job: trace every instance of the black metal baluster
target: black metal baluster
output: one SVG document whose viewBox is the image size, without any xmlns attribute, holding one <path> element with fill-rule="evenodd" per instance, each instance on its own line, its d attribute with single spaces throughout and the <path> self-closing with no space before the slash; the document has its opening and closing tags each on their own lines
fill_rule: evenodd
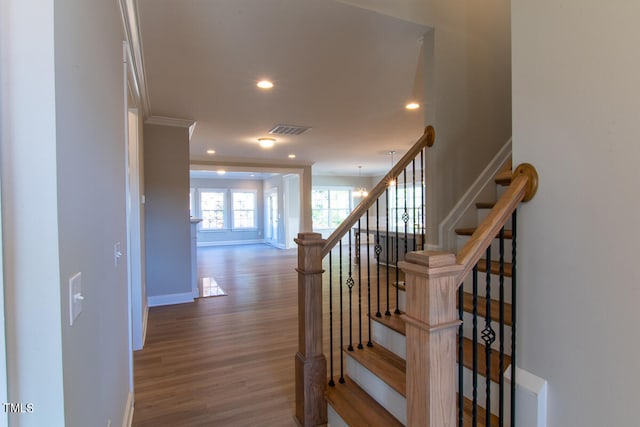
<svg viewBox="0 0 640 427">
<path fill-rule="evenodd" d="M 376 276 L 377 306 L 376 317 L 381 317 L 380 304 L 380 257 L 382 250 L 382 246 L 380 245 L 379 214 L 379 198 L 376 202 L 376 243 L 375 247 L 376 261 L 376 270 L 377 274 Z"/>
<path fill-rule="evenodd" d="M 352 274 L 352 234 L 350 229 L 348 243 L 349 247 L 349 251 L 348 266 L 349 264 L 348 277 L 346 283 L 348 288 L 349 294 L 349 340 L 348 351 L 354 351 L 353 342 L 353 330 L 352 307 L 352 290 L 355 283 Z"/>
<path fill-rule="evenodd" d="M 358 324 L 359 332 L 358 345 L 358 349 L 363 349 L 362 338 L 362 292 L 361 263 L 362 258 L 361 245 L 361 219 L 358 219 L 357 234 L 356 243 L 357 241 L 357 246 L 356 251 L 358 255 L 358 295 Z"/>
<path fill-rule="evenodd" d="M 417 251 L 416 230 L 417 223 L 416 212 L 416 205 L 415 201 L 416 197 L 416 185 L 415 177 L 416 179 L 416 174 L 415 157 L 412 162 L 412 213 L 413 213 L 412 217 L 413 221 L 412 220 L 413 226 L 413 251 Z"/>
<path fill-rule="evenodd" d="M 367 271 L 367 294 L 368 302 L 367 306 L 368 314 L 367 318 L 368 320 L 368 338 L 367 347 L 373 347 L 372 341 L 371 320 L 371 292 L 370 269 L 370 241 L 369 218 L 369 210 L 367 210 L 366 215 L 366 239 Z"/>
<path fill-rule="evenodd" d="M 460 323 L 458 331 L 458 427 L 463 427 L 464 415 L 464 381 L 463 373 L 464 375 L 463 354 L 464 356 L 463 347 L 463 326 L 464 306 L 463 308 L 464 294 L 463 285 L 461 284 L 458 289 L 458 311 Z"/>
<path fill-rule="evenodd" d="M 388 186 L 385 191 L 386 199 L 386 207 L 387 211 L 386 220 L 386 252 L 387 256 L 386 275 L 386 308 L 385 315 L 390 315 L 390 286 L 389 267 L 391 263 L 390 260 L 391 256 L 390 250 L 389 217 L 391 215 L 391 211 L 389 207 L 389 191 Z"/>
<path fill-rule="evenodd" d="M 421 150 L 420 154 L 421 164 L 421 203 L 422 203 L 420 211 L 421 213 L 421 224 L 420 222 L 421 230 L 421 249 L 424 249 L 425 245 L 425 232 L 426 228 L 425 219 L 426 201 L 425 196 L 425 178 L 424 155 L 424 150 Z"/>
<path fill-rule="evenodd" d="M 333 285 L 332 268 L 332 252 L 329 252 L 329 333 L 330 347 L 329 351 L 330 359 L 330 377 L 329 386 L 335 386 L 334 377 L 334 357 L 333 350 L 334 352 L 333 343 L 333 302 L 332 289 Z"/>
<path fill-rule="evenodd" d="M 339 382 L 343 384 L 345 383 L 344 374 L 344 357 L 343 353 L 344 343 L 344 336 L 343 307 L 343 270 L 342 265 L 343 261 L 342 252 L 342 239 L 339 242 L 339 281 L 340 285 L 339 294 L 340 316 L 340 347 L 339 351 L 340 359 L 340 375 Z"/>
<path fill-rule="evenodd" d="M 485 298 L 486 304 L 485 323 L 485 327 L 482 332 L 482 338 L 485 345 L 485 360 L 486 364 L 485 383 L 485 425 L 490 427 L 491 415 L 491 399 L 490 395 L 491 387 L 491 363 L 492 345 L 495 340 L 495 332 L 492 327 L 491 322 L 491 292 L 490 288 L 491 278 L 491 246 L 490 244 L 486 251 L 486 291 Z"/>
<path fill-rule="evenodd" d="M 398 222 L 399 218 L 398 215 L 399 211 L 398 200 L 399 202 L 398 195 L 399 185 L 398 181 L 399 179 L 399 175 L 395 180 L 395 206 L 394 227 L 396 232 L 395 247 L 395 273 L 396 295 L 396 307 L 394 311 L 395 314 L 399 314 L 400 312 L 398 308 L 399 292 L 399 270 L 398 266 L 399 256 L 399 243 L 400 233 L 398 227 Z M 405 242 L 406 245 L 406 239 Z"/>
<path fill-rule="evenodd" d="M 477 325 L 478 309 L 478 267 L 476 264 L 473 269 L 473 279 L 472 324 L 473 328 L 472 333 L 472 384 L 472 426 L 477 427 L 478 423 L 477 417 L 478 397 L 477 399 L 478 377 L 478 358 L 477 341 L 478 329 Z"/>
<path fill-rule="evenodd" d="M 517 304 L 516 291 L 516 263 L 517 247 L 516 243 L 517 233 L 517 208 L 512 215 L 512 275 L 511 279 L 512 283 L 512 309 L 511 358 L 511 380 L 510 389 L 511 399 L 510 403 L 511 405 L 510 411 L 511 427 L 515 427 L 515 416 L 516 394 L 516 321 L 517 315 L 516 308 Z"/>
<path fill-rule="evenodd" d="M 505 357 L 504 348 L 504 342 L 505 311 L 504 288 L 504 250 L 505 230 L 504 227 L 500 230 L 499 237 L 499 357 L 500 355 L 499 364 L 499 427 L 504 427 L 504 368 Z"/>
</svg>

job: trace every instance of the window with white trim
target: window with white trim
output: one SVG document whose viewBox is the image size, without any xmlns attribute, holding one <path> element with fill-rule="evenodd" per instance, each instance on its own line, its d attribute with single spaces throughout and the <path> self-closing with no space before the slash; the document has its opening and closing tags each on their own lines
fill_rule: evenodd
<svg viewBox="0 0 640 427">
<path fill-rule="evenodd" d="M 236 230 L 241 229 L 257 229 L 257 195 L 256 191 L 232 191 L 232 228 Z"/>
<path fill-rule="evenodd" d="M 335 228 L 350 214 L 352 207 L 352 198 L 351 189 L 339 188 L 317 188 L 312 190 L 312 217 L 314 229 L 330 229 Z"/>
<path fill-rule="evenodd" d="M 200 230 L 224 230 L 226 227 L 225 215 L 226 209 L 226 190 L 199 189 L 199 204 L 202 221 L 200 224 Z"/>
<path fill-rule="evenodd" d="M 412 232 L 415 229 L 417 233 L 423 230 L 423 200 L 424 190 L 418 185 L 409 185 L 405 188 L 402 183 L 389 187 L 390 225 L 391 230 L 404 230 L 405 224 L 404 218 L 406 218 L 407 230 Z"/>
</svg>

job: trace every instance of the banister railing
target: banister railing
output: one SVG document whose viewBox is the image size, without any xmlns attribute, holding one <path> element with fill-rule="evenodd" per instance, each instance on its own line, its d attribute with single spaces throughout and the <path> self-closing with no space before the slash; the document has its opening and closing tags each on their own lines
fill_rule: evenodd
<svg viewBox="0 0 640 427">
<path fill-rule="evenodd" d="M 492 209 L 485 219 L 477 228 L 465 245 L 456 256 L 456 263 L 463 266 L 459 279 L 460 283 L 482 257 L 483 253 L 502 229 L 521 202 L 526 202 L 532 199 L 537 190 L 538 180 L 537 172 L 533 166 L 527 163 L 523 163 L 517 167 L 513 174 L 512 181 L 508 188 Z"/>
<path fill-rule="evenodd" d="M 427 147 L 431 147 L 435 140 L 435 129 L 431 126 L 427 126 L 422 136 L 392 168 L 378 184 L 370 191 L 368 195 L 348 216 L 334 231 L 326 240 L 322 252 L 322 257 L 326 256 L 329 252 L 352 228 L 358 221 L 375 203 L 386 191 L 389 182 L 399 176 L 401 172 L 407 168 L 420 152 Z"/>
<path fill-rule="evenodd" d="M 537 191 L 538 177 L 535 168 L 528 164 L 521 164 L 514 172 L 510 185 L 458 254 L 425 251 L 409 253 L 398 265 L 405 272 L 407 308 L 403 317 L 406 323 L 407 357 L 407 426 L 448 427 L 483 424 L 489 426 L 515 426 L 515 386 L 516 266 L 516 212 L 520 203 L 531 199 Z M 511 280 L 511 307 L 509 320 L 506 316 L 505 287 L 505 225 L 511 219 L 512 248 L 510 270 Z M 470 300 L 472 308 L 472 325 L 467 326 L 472 332 L 472 339 L 464 338 L 463 305 Z M 504 369 L 511 364 L 510 407 L 506 409 Z M 494 272 L 491 244 L 496 237 L 499 242 L 498 271 Z M 496 301 L 492 293 L 491 275 L 497 273 L 499 297 Z M 465 293 L 462 282 L 472 270 L 472 293 Z M 511 352 L 507 354 L 505 323 L 511 326 Z M 485 270 L 485 290 L 479 289 L 478 271 Z M 468 389 L 464 384 L 467 380 L 471 382 L 470 400 L 464 396 Z M 492 399 L 496 391 L 491 385 L 498 382 L 498 399 Z M 500 313 L 494 318 L 492 304 L 497 305 Z M 480 385 L 478 373 L 482 370 L 484 388 Z M 484 319 L 484 329 L 480 330 L 477 319 Z M 471 359 L 470 368 L 465 368 L 464 360 Z M 491 370 L 496 360 L 498 367 L 497 372 Z M 473 353 L 465 356 L 465 347 Z M 495 321 L 498 325 L 498 332 L 492 326 Z M 470 414 L 464 414 L 468 405 Z M 456 371 L 456 348 L 458 362 Z"/>
<path fill-rule="evenodd" d="M 325 241 L 319 233 L 300 233 L 295 241 L 298 245 L 298 291 L 299 345 L 295 360 L 296 392 L 296 418 L 302 426 L 321 425 L 327 423 L 327 388 L 346 387 L 344 352 L 364 354 L 373 347 L 371 318 L 400 322 L 399 291 L 402 280 L 397 264 L 409 251 L 421 249 L 425 240 L 425 149 L 433 145 L 436 132 L 428 125 L 418 140 Z M 328 320 L 329 343 L 323 343 L 323 328 Z M 326 283 L 322 285 L 325 268 L 329 272 Z M 323 289 L 328 291 L 324 298 L 327 303 L 323 308 Z M 323 319 L 323 310 L 328 310 L 328 319 Z"/>
</svg>

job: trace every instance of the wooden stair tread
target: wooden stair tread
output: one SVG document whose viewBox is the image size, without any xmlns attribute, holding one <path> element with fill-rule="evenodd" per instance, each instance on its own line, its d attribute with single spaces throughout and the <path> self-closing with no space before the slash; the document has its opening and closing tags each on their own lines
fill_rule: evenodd
<svg viewBox="0 0 640 427">
<path fill-rule="evenodd" d="M 471 399 L 464 398 L 463 411 L 464 415 L 463 420 L 463 427 L 472 427 L 472 411 L 473 403 Z M 477 410 L 477 414 L 478 426 L 486 427 L 485 419 L 486 417 L 486 412 L 484 408 L 478 406 Z M 499 417 L 493 414 L 491 414 L 490 422 L 492 427 L 499 427 Z"/>
<path fill-rule="evenodd" d="M 382 314 L 382 317 L 376 317 L 374 313 L 371 316 L 371 320 L 375 321 L 382 324 L 395 331 L 403 335 L 406 335 L 406 325 L 404 321 L 400 316 L 395 314 L 387 315 Z"/>
<path fill-rule="evenodd" d="M 463 310 L 469 313 L 473 313 L 473 294 L 465 292 L 463 294 Z M 499 301 L 491 299 L 491 319 L 498 322 L 500 318 L 500 312 Z M 512 307 L 510 303 L 505 303 L 504 308 L 504 315 L 505 325 L 512 326 Z M 486 318 L 486 298 L 478 296 L 478 316 L 482 318 Z"/>
<path fill-rule="evenodd" d="M 344 350 L 345 354 L 353 358 L 387 384 L 392 388 L 403 396 L 406 396 L 406 362 L 401 358 L 390 351 L 379 345 L 375 345 L 371 347 L 366 346 L 362 349 L 355 349 L 352 351 Z"/>
<path fill-rule="evenodd" d="M 463 338 L 463 366 L 464 366 L 471 370 L 473 369 L 473 341 L 467 338 Z M 495 382 L 499 382 L 499 368 L 500 359 L 498 351 L 492 351 L 490 358 L 490 369 L 491 367 L 490 379 Z M 480 343 L 476 343 L 478 350 L 478 374 L 486 377 L 486 361 L 485 346 Z M 505 354 L 504 361 L 504 370 L 511 364 L 511 357 Z M 478 335 L 480 336 L 481 332 L 479 330 Z"/>
<path fill-rule="evenodd" d="M 511 169 L 504 169 L 506 170 L 500 172 L 496 175 L 494 180 L 496 184 L 504 186 L 506 186 L 510 185 L 512 177 L 512 173 Z"/>
<path fill-rule="evenodd" d="M 476 208 L 479 209 L 491 209 L 495 206 L 495 202 L 477 202 L 476 204 Z"/>
<path fill-rule="evenodd" d="M 491 274 L 499 275 L 500 270 L 499 261 L 492 261 L 490 266 Z M 512 264 L 505 261 L 504 266 L 504 273 L 505 277 L 512 277 Z M 486 272 L 486 259 L 480 259 L 478 263 L 478 272 Z"/>
<path fill-rule="evenodd" d="M 328 387 L 327 394 L 327 400 L 344 421 L 351 427 L 393 427 L 395 426 L 400 427 L 403 425 L 399 421 L 347 376 L 343 385 L 339 383 L 332 387 Z"/>
<path fill-rule="evenodd" d="M 476 228 L 472 227 L 468 228 L 459 228 L 455 229 L 455 233 L 458 235 L 465 236 L 471 236 L 476 230 Z M 504 233 L 504 238 L 507 239 L 512 239 L 512 230 L 505 230 Z M 497 234 L 495 238 L 499 238 L 499 234 Z"/>
</svg>

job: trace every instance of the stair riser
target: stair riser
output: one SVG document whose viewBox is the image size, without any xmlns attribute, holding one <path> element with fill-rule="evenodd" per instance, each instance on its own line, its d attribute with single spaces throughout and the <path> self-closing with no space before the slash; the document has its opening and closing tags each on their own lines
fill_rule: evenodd
<svg viewBox="0 0 640 427">
<path fill-rule="evenodd" d="M 465 367 L 463 371 L 463 395 L 468 399 L 473 400 L 473 372 Z M 499 384 L 495 382 L 491 381 L 491 389 L 490 393 L 491 399 L 491 413 L 495 415 L 499 415 Z M 478 378 L 477 394 L 478 404 L 479 407 L 485 408 L 486 404 L 486 385 L 485 378 L 479 375 Z M 505 426 L 509 426 L 509 389 L 510 385 L 509 381 L 505 379 L 504 383 L 505 391 Z M 456 385 L 457 383 L 457 373 L 456 375 Z"/>
<path fill-rule="evenodd" d="M 492 274 L 490 283 L 491 299 L 495 301 L 499 300 L 500 290 L 499 276 Z M 478 296 L 485 297 L 486 295 L 486 273 L 478 272 Z M 504 277 L 504 298 L 506 303 L 511 303 L 511 277 Z M 463 284 L 463 290 L 469 293 L 473 293 L 473 284 L 472 273 L 471 273 L 465 277 Z"/>
<path fill-rule="evenodd" d="M 463 316 L 464 320 L 463 327 L 463 336 L 469 339 L 473 339 L 473 314 L 465 312 Z M 504 326 L 504 342 L 505 354 L 511 355 L 511 328 L 507 325 Z M 496 335 L 496 339 L 491 348 L 496 351 L 499 351 L 499 323 L 492 320 L 491 325 Z M 482 331 L 485 327 L 485 319 L 478 316 L 478 342 L 483 343 L 481 336 Z"/>
<path fill-rule="evenodd" d="M 347 373 L 351 379 L 355 382 L 383 407 L 403 424 L 406 425 L 406 398 L 396 391 L 353 358 L 349 356 L 348 352 L 345 352 L 346 366 Z"/>
<path fill-rule="evenodd" d="M 512 239 L 504 239 L 504 261 L 508 263 L 512 261 Z M 499 250 L 499 239 L 495 238 L 492 242 L 491 247 L 491 261 L 499 261 L 500 257 Z M 457 235 L 457 245 L 458 251 L 462 249 L 471 236 L 463 236 Z M 482 258 L 486 258 L 484 251 Z"/>
<path fill-rule="evenodd" d="M 372 324 L 372 338 L 375 343 L 383 347 L 404 359 L 406 359 L 406 337 L 403 335 L 377 322 L 373 321 Z"/>
<path fill-rule="evenodd" d="M 349 427 L 347 423 L 343 420 L 333 408 L 329 402 L 328 407 L 328 422 L 327 426 L 330 427 Z"/>
</svg>

